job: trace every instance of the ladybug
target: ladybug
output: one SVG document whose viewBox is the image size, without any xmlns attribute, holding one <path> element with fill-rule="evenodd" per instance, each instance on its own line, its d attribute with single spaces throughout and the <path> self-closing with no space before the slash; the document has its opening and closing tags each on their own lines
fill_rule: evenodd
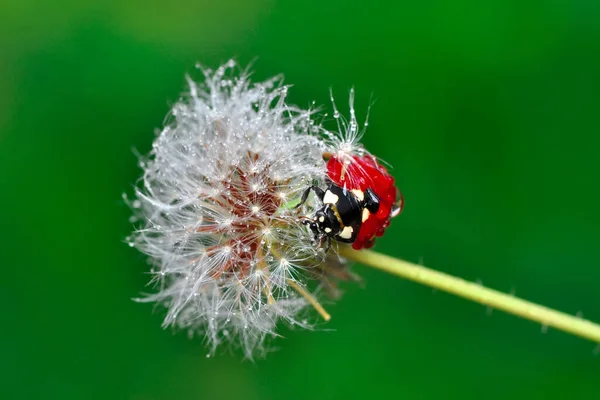
<svg viewBox="0 0 600 400">
<path fill-rule="evenodd" d="M 302 220 L 311 229 L 320 244 L 326 238 L 328 250 L 330 248 L 332 239 L 345 243 L 354 243 L 358 238 L 362 225 L 372 214 L 377 212 L 380 206 L 380 201 L 376 194 L 369 188 L 364 192 L 359 189 L 349 190 L 345 187 L 340 187 L 331 181 L 325 191 L 317 186 L 310 186 L 303 194 L 300 202 L 296 207 L 302 206 L 312 189 L 324 205 L 316 211 L 314 218 Z"/>
<path fill-rule="evenodd" d="M 327 163 L 328 187 L 324 190 L 316 186 L 309 187 L 303 194 L 298 207 L 305 202 L 312 189 L 324 205 L 317 210 L 313 218 L 306 218 L 303 222 L 309 226 L 319 243 L 327 239 L 327 250 L 331 245 L 331 239 L 345 243 L 350 243 L 354 249 L 371 248 L 374 244 L 375 238 L 383 235 L 392 218 L 401 212 L 403 205 L 403 197 L 394 184 L 394 178 L 389 175 L 385 167 L 378 165 L 375 158 L 369 155 L 362 156 L 345 154 L 341 156 L 330 155 Z"/>
</svg>

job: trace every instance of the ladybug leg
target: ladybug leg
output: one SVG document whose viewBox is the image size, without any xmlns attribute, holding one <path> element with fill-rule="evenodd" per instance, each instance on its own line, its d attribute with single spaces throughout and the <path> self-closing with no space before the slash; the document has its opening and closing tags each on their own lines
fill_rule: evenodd
<svg viewBox="0 0 600 400">
<path fill-rule="evenodd" d="M 330 236 L 327 236 L 326 239 L 327 241 L 327 245 L 325 249 L 325 253 L 329 252 L 329 251 L 331 248 L 332 244 L 332 240 Z"/>
<path fill-rule="evenodd" d="M 322 247 L 325 236 L 319 233 L 315 232 L 315 237 L 313 241 L 312 240 L 313 245 L 316 241 L 316 246 L 314 246 L 318 248 Z"/>
<path fill-rule="evenodd" d="M 300 203 L 293 208 L 299 208 L 299 207 L 303 205 L 306 201 L 311 190 L 313 190 L 319 199 L 322 201 L 325 193 L 322 189 L 317 186 L 310 186 L 303 192 Z"/>
<path fill-rule="evenodd" d="M 306 201 L 310 192 L 311 188 L 311 186 L 304 191 L 302 195 L 301 200 L 295 207 L 294 205 L 294 209 L 298 208 L 303 205 Z"/>
<path fill-rule="evenodd" d="M 324 235 L 320 235 L 318 240 L 318 244 L 317 247 L 320 248 L 324 248 L 325 253 L 329 252 L 332 246 L 332 239 L 330 236 Z M 325 246 L 323 245 L 326 244 Z"/>
<path fill-rule="evenodd" d="M 319 200 L 323 201 L 323 200 L 325 193 L 322 189 L 316 186 L 311 186 L 312 189 L 315 193 L 319 199 Z"/>
<path fill-rule="evenodd" d="M 364 195 L 363 206 L 372 213 L 376 213 L 379 209 L 380 201 L 378 197 L 371 189 L 372 188 L 368 188 L 365 192 Z"/>
</svg>

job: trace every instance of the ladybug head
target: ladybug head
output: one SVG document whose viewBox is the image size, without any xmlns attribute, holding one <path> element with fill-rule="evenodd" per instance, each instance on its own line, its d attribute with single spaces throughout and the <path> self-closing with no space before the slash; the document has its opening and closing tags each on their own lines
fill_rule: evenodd
<svg viewBox="0 0 600 400">
<path fill-rule="evenodd" d="M 305 224 L 308 225 L 311 230 L 314 234 L 316 239 L 323 236 L 333 237 L 339 233 L 341 229 L 341 224 L 338 215 L 331 204 L 327 204 L 318 210 L 317 210 L 313 219 L 305 220 Z"/>
</svg>

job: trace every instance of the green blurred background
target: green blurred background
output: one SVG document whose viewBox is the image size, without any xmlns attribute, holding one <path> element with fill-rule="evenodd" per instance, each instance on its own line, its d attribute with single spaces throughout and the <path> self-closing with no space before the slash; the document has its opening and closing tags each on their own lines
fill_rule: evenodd
<svg viewBox="0 0 600 400">
<path fill-rule="evenodd" d="M 140 173 L 132 148 L 146 154 L 167 110 L 185 88 L 184 74 L 193 71 L 196 61 L 214 67 L 234 56 L 243 66 L 253 60 L 256 80 L 282 72 L 293 85 L 290 100 L 305 107 L 313 100 L 328 107 L 328 88 L 333 87 L 343 112 L 349 87 L 356 86 L 358 116 L 364 118 L 371 94 L 375 100 L 365 145 L 392 166 L 408 205 L 375 249 L 491 286 L 570 313 L 583 312 L 585 317 L 600 322 L 600 184 L 600 4 L 590 0 L 560 1 L 313 1 L 238 0 L 232 1 L 57 1 L 3 0 L 0 6 L 0 230 L 2 326 L 0 340 L 0 397 L 4 399 L 383 399 L 551 399 L 600 398 L 600 358 L 593 352 L 595 344 L 495 311 L 490 316 L 482 306 L 359 266 L 354 269 L 364 277 L 365 287 L 347 285 L 343 300 L 328 307 L 334 318 L 317 333 L 283 329 L 277 352 L 254 364 L 242 361 L 239 352 L 207 359 L 201 341 L 160 329 L 162 310 L 131 302 L 147 282 L 145 257 L 122 243 L 131 228 L 121 194 L 130 191 Z"/>
</svg>

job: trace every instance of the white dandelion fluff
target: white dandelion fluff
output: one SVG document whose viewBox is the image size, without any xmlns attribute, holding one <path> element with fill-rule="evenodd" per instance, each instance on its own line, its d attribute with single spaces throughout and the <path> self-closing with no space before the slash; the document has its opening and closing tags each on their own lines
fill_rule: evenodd
<svg viewBox="0 0 600 400">
<path fill-rule="evenodd" d="M 212 354 L 222 342 L 239 343 L 248 359 L 264 351 L 265 337 L 275 335 L 276 322 L 283 320 L 295 325 L 309 326 L 298 314 L 308 305 L 318 306 L 307 284 L 308 276 L 317 277 L 327 284 L 328 268 L 336 270 L 331 276 L 338 278 L 346 273 L 340 260 L 332 254 L 326 255 L 312 243 L 312 235 L 301 222 L 299 211 L 290 206 L 310 184 L 324 182 L 326 170 L 323 155 L 328 146 L 318 133 L 322 128 L 314 124 L 311 111 L 288 105 L 285 101 L 288 88 L 279 76 L 253 85 L 245 72 L 237 75 L 235 63 L 231 61 L 215 71 L 203 70 L 205 82 L 198 84 L 189 79 L 189 94 L 174 105 L 166 126 L 155 140 L 149 158 L 142 161 L 143 175 L 134 200 L 130 202 L 141 225 L 129 239 L 130 244 L 149 256 L 154 267 L 152 271 L 158 291 L 140 300 L 163 304 L 167 309 L 164 325 L 187 329 L 191 335 L 204 334 Z"/>
</svg>

